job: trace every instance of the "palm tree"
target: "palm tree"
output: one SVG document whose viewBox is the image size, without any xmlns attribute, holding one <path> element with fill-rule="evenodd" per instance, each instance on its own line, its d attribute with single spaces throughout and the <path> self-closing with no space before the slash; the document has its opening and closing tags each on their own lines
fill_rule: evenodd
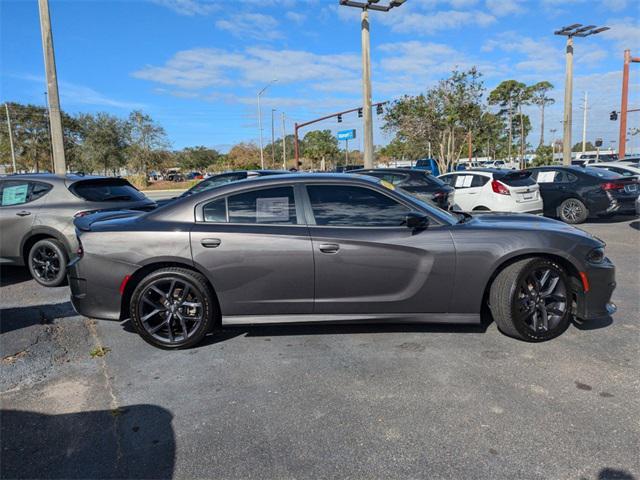
<svg viewBox="0 0 640 480">
<path fill-rule="evenodd" d="M 555 87 L 549 81 L 543 81 L 537 83 L 530 87 L 531 99 L 532 103 L 539 106 L 541 111 L 541 130 L 539 146 L 544 145 L 544 128 L 545 106 L 554 104 L 556 100 L 546 95 L 546 94 Z"/>
</svg>

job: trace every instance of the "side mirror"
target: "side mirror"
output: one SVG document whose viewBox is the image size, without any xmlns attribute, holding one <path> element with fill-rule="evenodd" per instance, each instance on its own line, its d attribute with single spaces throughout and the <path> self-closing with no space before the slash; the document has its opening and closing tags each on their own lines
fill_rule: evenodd
<svg viewBox="0 0 640 480">
<path fill-rule="evenodd" d="M 405 223 L 408 228 L 415 231 L 419 230 L 423 230 L 427 228 L 429 223 L 429 220 L 427 216 L 421 213 L 415 212 L 411 212 L 406 215 L 405 219 Z"/>
</svg>

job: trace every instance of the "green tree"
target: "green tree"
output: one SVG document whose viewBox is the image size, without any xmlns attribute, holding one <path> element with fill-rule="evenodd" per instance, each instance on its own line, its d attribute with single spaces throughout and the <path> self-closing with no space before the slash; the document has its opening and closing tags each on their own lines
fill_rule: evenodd
<svg viewBox="0 0 640 480">
<path fill-rule="evenodd" d="M 233 146 L 225 157 L 227 168 L 258 169 L 260 166 L 260 150 L 255 144 L 242 142 Z"/>
<path fill-rule="evenodd" d="M 588 140 L 585 144 L 585 151 L 595 151 L 596 147 L 589 141 Z M 572 151 L 575 152 L 582 152 L 582 142 L 578 142 L 572 147 Z"/>
<path fill-rule="evenodd" d="M 164 128 L 157 123 L 148 115 L 138 110 L 131 112 L 128 119 L 129 142 L 129 151 L 130 165 L 140 173 L 144 174 L 145 179 L 148 179 L 148 173 L 150 169 L 156 167 L 161 163 L 162 157 L 159 153 L 170 146 Z"/>
<path fill-rule="evenodd" d="M 541 115 L 540 124 L 540 137 L 539 146 L 544 145 L 544 132 L 545 108 L 547 105 L 551 105 L 555 103 L 555 99 L 547 95 L 549 91 L 553 90 L 554 86 L 548 81 L 541 81 L 529 87 L 531 102 L 532 103 L 540 108 Z"/>
<path fill-rule="evenodd" d="M 221 159 L 220 153 L 214 149 L 203 146 L 198 146 L 194 147 L 188 147 L 179 152 L 178 156 L 180 165 L 185 169 L 199 171 L 205 171 L 211 167 L 217 165 Z"/>
<path fill-rule="evenodd" d="M 110 172 L 115 173 L 126 164 L 127 157 L 125 153 L 128 146 L 127 142 L 128 132 L 126 122 L 112 115 L 105 113 L 99 113 L 95 115 L 89 114 L 81 114 L 77 120 L 82 129 L 83 139 L 80 149 L 80 154 L 75 163 L 76 170 L 87 172 L 101 171 L 106 175 Z"/>
<path fill-rule="evenodd" d="M 507 80 L 502 82 L 489 94 L 488 101 L 490 105 L 496 105 L 500 107 L 499 114 L 506 117 L 506 122 L 508 130 L 508 160 L 511 161 L 511 150 L 513 142 L 513 136 L 514 116 L 517 114 L 519 118 L 521 143 L 520 155 L 522 161 L 524 153 L 524 146 L 526 142 L 526 136 L 524 133 L 524 120 L 522 111 L 522 107 L 529 102 L 531 93 L 524 83 L 513 80 Z"/>
<path fill-rule="evenodd" d="M 411 145 L 411 150 L 423 156 L 428 153 L 430 145 L 436 154 L 438 165 L 441 171 L 446 171 L 458 162 L 467 136 L 476 133 L 480 128 L 483 109 L 481 101 L 484 91 L 481 75 L 474 67 L 466 71 L 453 71 L 451 75 L 423 94 L 416 96 L 406 96 L 394 102 L 386 111 L 384 129 L 395 134 L 397 140 Z"/>
<path fill-rule="evenodd" d="M 546 145 L 540 145 L 536 150 L 535 155 L 532 166 L 540 166 L 549 165 L 553 164 L 553 147 Z"/>
<path fill-rule="evenodd" d="M 337 138 L 334 136 L 330 130 L 315 130 L 307 133 L 304 137 L 302 144 L 303 155 L 313 161 L 319 161 L 323 159 L 328 160 L 334 160 L 339 153 Z"/>
</svg>

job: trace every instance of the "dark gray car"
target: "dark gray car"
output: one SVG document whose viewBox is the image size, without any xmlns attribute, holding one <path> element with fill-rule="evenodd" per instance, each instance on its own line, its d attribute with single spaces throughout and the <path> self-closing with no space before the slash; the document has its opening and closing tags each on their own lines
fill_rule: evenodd
<svg viewBox="0 0 640 480">
<path fill-rule="evenodd" d="M 34 174 L 30 175 L 13 175 L 0 178 L 0 264 L 27 265 L 34 279 L 43 286 L 58 286 L 66 279 L 66 263 L 75 255 L 78 246 L 73 223 L 74 218 L 97 211 L 122 209 L 149 210 L 155 208 L 155 204 L 125 180 L 120 178 L 71 175 Z"/>
<path fill-rule="evenodd" d="M 138 333 L 148 342 L 162 348 L 181 348 L 197 344 L 207 332 L 225 325 L 306 322 L 399 322 L 481 323 L 481 307 L 488 303 L 499 328 L 508 335 L 529 341 L 543 341 L 563 333 L 574 316 L 586 320 L 609 315 L 615 308 L 609 301 L 615 285 L 613 264 L 604 256 L 604 244 L 587 233 L 557 221 L 526 214 L 453 215 L 431 206 L 372 177 L 343 174 L 300 174 L 275 176 L 233 183 L 183 199 L 149 213 L 98 214 L 75 220 L 84 254 L 70 265 L 71 299 L 78 313 L 101 319 L 123 320 L 130 317 Z"/>
</svg>

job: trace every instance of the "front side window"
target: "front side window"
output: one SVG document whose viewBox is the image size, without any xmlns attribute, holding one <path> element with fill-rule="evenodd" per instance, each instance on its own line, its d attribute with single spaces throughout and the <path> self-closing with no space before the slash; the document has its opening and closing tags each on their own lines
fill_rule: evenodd
<svg viewBox="0 0 640 480">
<path fill-rule="evenodd" d="M 316 224 L 323 226 L 381 227 L 396 227 L 404 224 L 406 216 L 411 210 L 388 196 L 369 188 L 354 186 L 332 185 L 309 185 L 307 188 Z"/>
<path fill-rule="evenodd" d="M 213 201 L 205 205 L 203 209 L 203 215 L 206 222 L 224 223 L 273 224 L 298 224 L 297 219 L 293 187 L 276 187 L 250 191 L 237 194 Z"/>
</svg>

